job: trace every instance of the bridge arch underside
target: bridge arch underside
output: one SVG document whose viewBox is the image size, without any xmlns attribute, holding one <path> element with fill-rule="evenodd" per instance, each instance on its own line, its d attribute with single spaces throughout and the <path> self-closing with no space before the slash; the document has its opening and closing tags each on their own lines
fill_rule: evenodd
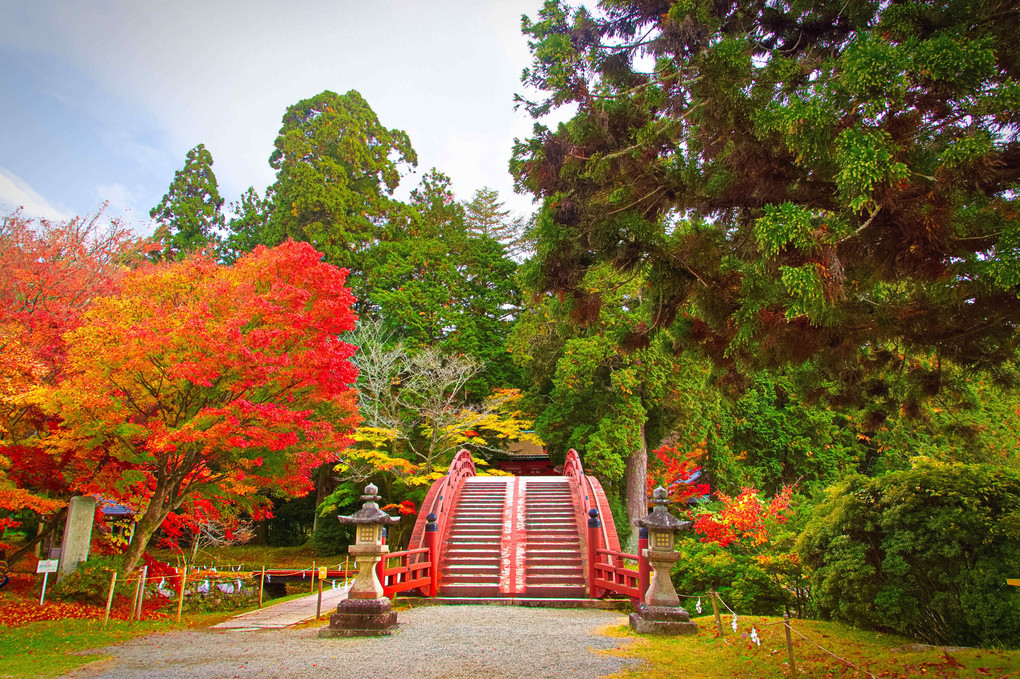
<svg viewBox="0 0 1020 679">
<path fill-rule="evenodd" d="M 438 597 L 471 597 L 584 598 L 591 592 L 587 522 L 589 508 L 597 508 L 602 518 L 598 546 L 619 550 L 619 543 L 606 497 L 598 481 L 582 473 L 578 464 L 571 474 L 552 476 L 476 476 L 473 467 L 466 473 L 462 462 L 459 472 L 436 482 L 424 502 L 411 542 L 412 548 L 423 542 L 426 518 L 431 512 L 438 518 Z"/>
</svg>

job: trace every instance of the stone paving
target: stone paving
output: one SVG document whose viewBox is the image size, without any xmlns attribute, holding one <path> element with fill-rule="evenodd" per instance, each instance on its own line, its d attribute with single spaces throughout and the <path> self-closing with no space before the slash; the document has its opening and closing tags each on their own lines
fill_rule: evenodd
<svg viewBox="0 0 1020 679">
<path fill-rule="evenodd" d="M 630 642 L 600 634 L 599 628 L 626 624 L 626 617 L 612 611 L 467 605 L 463 606 L 423 606 L 399 612 L 399 626 L 394 636 L 374 638 L 318 639 L 319 625 L 312 624 L 280 629 L 212 628 L 152 635 L 95 651 L 112 657 L 80 668 L 67 676 L 75 679 L 94 678 L 111 679 L 261 677 L 296 679 L 330 677 L 360 679 L 596 679 L 634 666 L 635 662 L 612 653 L 619 645 Z"/>
<path fill-rule="evenodd" d="M 257 630 L 262 629 L 281 629 L 305 622 L 315 617 L 318 594 L 311 595 L 268 606 L 236 616 L 231 619 L 213 626 L 212 629 Z M 323 588 L 322 596 L 321 613 L 327 624 L 329 615 L 335 611 L 340 600 L 346 599 L 350 584 L 335 589 Z"/>
</svg>

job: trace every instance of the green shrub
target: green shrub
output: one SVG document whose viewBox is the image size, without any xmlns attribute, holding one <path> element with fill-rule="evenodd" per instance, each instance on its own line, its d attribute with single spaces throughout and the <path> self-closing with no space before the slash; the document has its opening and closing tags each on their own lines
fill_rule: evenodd
<svg viewBox="0 0 1020 679">
<path fill-rule="evenodd" d="M 790 603 L 790 597 L 787 591 L 768 573 L 752 561 L 746 564 L 734 581 L 729 604 L 737 611 L 748 614 L 757 615 L 780 615 Z"/>
<path fill-rule="evenodd" d="M 328 556 L 346 554 L 348 546 L 354 542 L 353 530 L 350 526 L 341 524 L 334 514 L 319 517 L 312 536 L 311 543 L 314 553 L 318 556 Z"/>
<path fill-rule="evenodd" d="M 829 491 L 828 498 L 818 509 L 798 540 L 797 550 L 805 566 L 811 567 L 814 605 L 824 615 L 851 624 L 902 633 L 930 643 L 1014 647 L 1020 645 L 1020 594 L 1005 581 L 1020 572 L 1020 473 L 987 465 L 944 464 L 924 459 L 917 461 L 911 469 L 873 478 L 855 476 Z"/>
<path fill-rule="evenodd" d="M 677 550 L 681 555 L 671 574 L 678 593 L 687 596 L 706 593 L 711 589 L 715 589 L 726 603 L 740 614 L 766 615 L 779 614 L 791 603 L 791 594 L 771 575 L 759 566 L 755 558 L 732 549 L 709 543 L 701 543 L 692 537 L 677 543 Z"/>
<path fill-rule="evenodd" d="M 52 591 L 54 597 L 61 600 L 87 603 L 95 605 L 104 606 L 108 595 L 112 571 L 119 571 L 123 560 L 118 554 L 107 556 L 92 556 L 87 561 L 80 563 L 75 571 L 62 577 Z"/>
</svg>

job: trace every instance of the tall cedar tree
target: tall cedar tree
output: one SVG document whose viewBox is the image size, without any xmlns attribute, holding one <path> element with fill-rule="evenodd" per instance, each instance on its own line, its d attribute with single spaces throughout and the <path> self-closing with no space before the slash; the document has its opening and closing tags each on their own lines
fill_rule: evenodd
<svg viewBox="0 0 1020 679">
<path fill-rule="evenodd" d="M 535 282 L 540 288 L 574 296 L 578 321 L 593 319 L 599 304 L 582 290 L 586 270 L 601 261 L 623 270 L 643 269 L 653 324 L 629 341 L 638 344 L 655 328 L 672 327 L 682 346 L 698 345 L 741 384 L 744 368 L 817 358 L 823 375 L 842 383 L 834 402 L 854 403 L 872 386 L 870 375 L 913 353 L 932 361 L 906 364 L 928 395 L 940 391 L 945 363 L 990 369 L 1016 359 L 1020 316 L 1020 142 L 1020 12 L 1014 4 L 985 0 L 945 0 L 931 3 L 805 0 L 780 8 L 765 0 L 605 1 L 594 11 L 549 0 L 535 20 L 523 19 L 534 61 L 523 78 L 541 97 L 519 102 L 537 117 L 559 106 L 577 105 L 577 114 L 554 131 L 537 124 L 532 138 L 516 143 L 512 166 L 520 186 L 543 198 Z"/>
<path fill-rule="evenodd" d="M 411 202 L 399 216 L 389 221 L 379 242 L 365 253 L 364 281 L 371 310 L 363 315 L 378 316 L 392 335 L 403 340 L 412 351 L 428 346 L 436 346 L 449 353 L 467 355 L 485 364 L 484 370 L 469 380 L 468 389 L 472 398 L 484 398 L 495 388 L 517 385 L 521 377 L 505 357 L 507 336 L 520 303 L 520 297 L 515 278 L 517 267 L 497 241 L 490 237 L 474 235 L 467 230 L 463 206 L 455 201 L 448 177 L 434 169 L 426 173 L 419 186 L 411 194 Z"/>
<path fill-rule="evenodd" d="M 327 91 L 288 107 L 269 163 L 278 172 L 271 190 L 275 203 L 266 240 L 270 246 L 290 238 L 311 243 L 331 263 L 349 268 L 353 272 L 351 284 L 361 303 L 363 297 L 360 283 L 364 250 L 379 238 L 380 227 L 390 211 L 399 206 L 390 196 L 399 183 L 401 169 L 415 166 L 418 159 L 404 131 L 385 128 L 360 94 L 352 90 L 343 95 Z"/>
<path fill-rule="evenodd" d="M 161 251 L 157 256 L 167 260 L 178 259 L 205 247 L 218 247 L 220 236 L 218 232 L 225 225 L 222 210 L 224 201 L 220 196 L 216 178 L 212 169 L 213 159 L 211 154 L 202 143 L 188 151 L 184 167 L 175 173 L 174 179 L 160 203 L 150 211 L 150 216 L 159 224 L 153 238 L 161 244 Z"/>
<path fill-rule="evenodd" d="M 81 327 L 70 335 L 66 377 L 57 387 L 38 390 L 36 399 L 62 423 L 46 442 L 55 454 L 70 454 L 65 474 L 73 476 L 75 491 L 122 499 L 141 510 L 133 541 L 125 555 L 125 568 L 132 568 L 165 518 L 192 497 L 255 509 L 267 494 L 302 495 L 310 489 L 310 473 L 322 463 L 339 460 L 356 419 L 355 393 L 349 388 L 358 373 L 348 360 L 356 349 L 338 338 L 354 328 L 353 297 L 345 286 L 346 271 L 327 264 L 310 245 L 289 241 L 271 250 L 261 246 L 231 266 L 221 266 L 202 256 L 133 271 L 124 277 L 122 294 L 93 301 Z"/>
<path fill-rule="evenodd" d="M 527 249 L 525 234 L 525 223 L 522 217 L 512 215 L 512 211 L 506 208 L 497 191 L 488 187 L 483 187 L 476 191 L 471 200 L 464 203 L 465 217 L 469 231 L 476 235 L 491 238 L 497 241 L 513 256 L 523 255 Z"/>
</svg>

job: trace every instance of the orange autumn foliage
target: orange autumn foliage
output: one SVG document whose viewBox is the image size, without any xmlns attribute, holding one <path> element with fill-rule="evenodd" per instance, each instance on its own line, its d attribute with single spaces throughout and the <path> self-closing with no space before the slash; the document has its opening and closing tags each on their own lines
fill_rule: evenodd
<svg viewBox="0 0 1020 679">
<path fill-rule="evenodd" d="M 60 472 L 63 461 L 43 453 L 32 440 L 36 432 L 51 426 L 47 417 L 24 399 L 27 392 L 41 385 L 54 384 L 61 374 L 66 354 L 65 333 L 79 326 L 86 306 L 97 296 L 116 294 L 125 261 L 139 261 L 145 246 L 118 221 L 105 219 L 100 213 L 61 222 L 33 221 L 16 212 L 0 217 L 0 538 L 4 529 L 19 524 L 9 515 L 29 510 L 44 516 L 59 508 L 69 493 Z"/>
<path fill-rule="evenodd" d="M 324 462 L 337 461 L 357 418 L 353 384 L 358 372 L 348 360 L 356 349 L 338 337 L 354 328 L 353 297 L 345 285 L 346 271 L 325 263 L 311 245 L 290 241 L 270 250 L 261 246 L 231 266 L 222 266 L 200 254 L 180 262 L 141 267 L 125 275 L 119 296 L 96 299 L 85 314 L 81 327 L 68 335 L 67 375 L 57 387 L 38 390 L 33 398 L 48 412 L 62 420 L 45 442 L 56 457 L 70 453 L 68 469 L 77 492 L 113 496 L 138 508 L 142 514 L 124 564 L 132 566 L 161 522 L 194 494 L 222 503 L 236 503 L 249 508 L 266 499 L 264 491 L 297 496 L 311 489 L 310 473 Z"/>
<path fill-rule="evenodd" d="M 765 502 L 755 488 L 745 487 L 738 496 L 734 497 L 721 493 L 717 494 L 723 505 L 718 511 L 703 513 L 696 518 L 694 525 L 695 532 L 702 534 L 701 542 L 715 543 L 725 547 L 737 542 L 753 548 L 768 541 L 777 527 L 787 521 L 792 511 L 790 506 L 793 492 L 793 486 L 786 486 L 775 497 Z"/>
</svg>

